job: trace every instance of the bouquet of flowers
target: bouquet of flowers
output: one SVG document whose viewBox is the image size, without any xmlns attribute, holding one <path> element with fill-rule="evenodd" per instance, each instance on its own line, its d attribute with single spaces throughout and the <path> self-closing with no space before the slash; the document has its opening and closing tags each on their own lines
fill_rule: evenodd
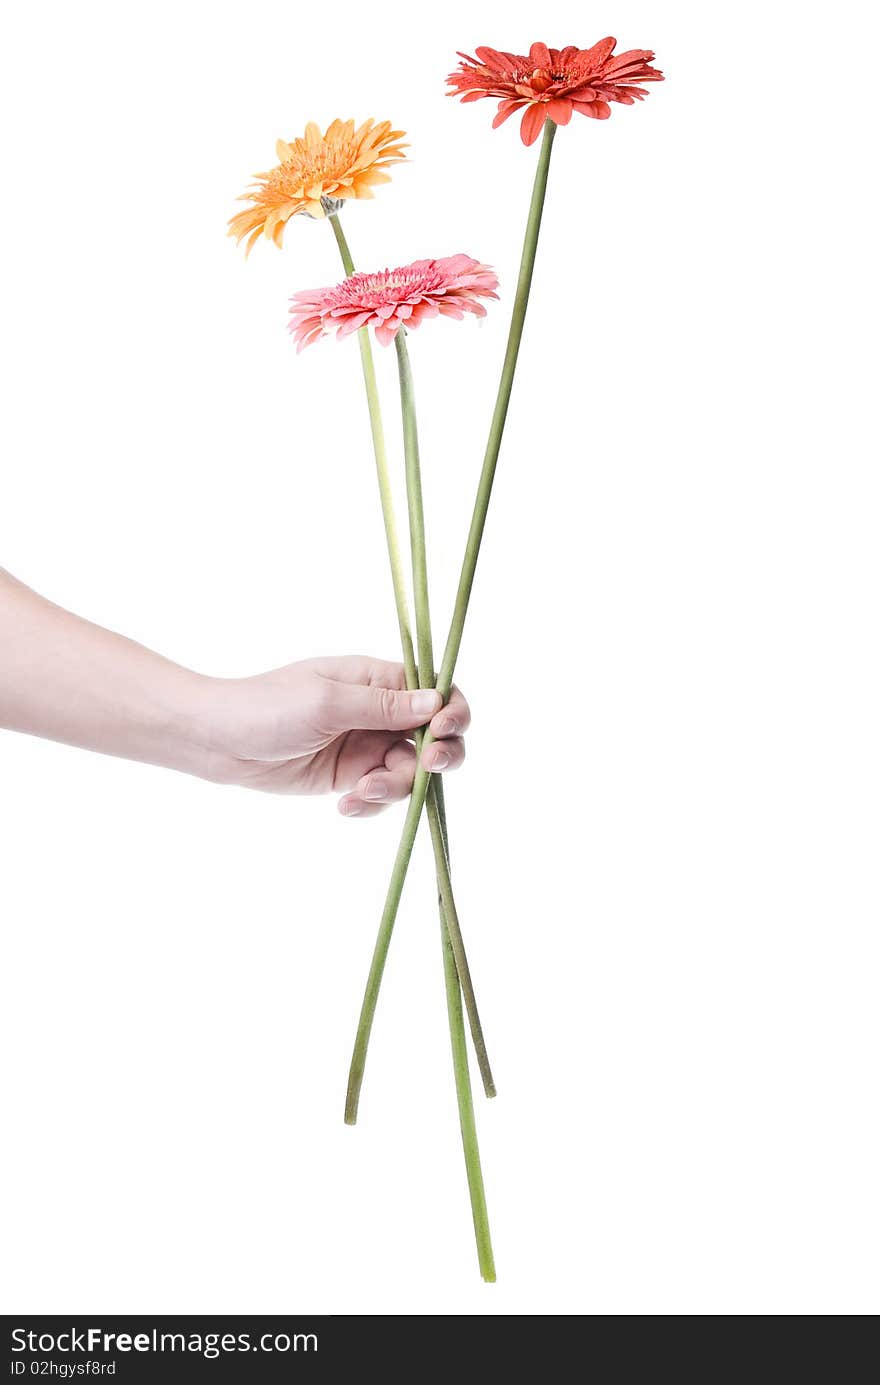
<svg viewBox="0 0 880 1385">
<path fill-rule="evenodd" d="M 281 248 L 287 221 L 301 214 L 326 221 L 333 233 L 346 277 L 334 286 L 293 293 L 289 328 L 299 351 L 331 334 L 339 341 L 356 334 L 359 347 L 407 688 L 437 688 L 445 703 L 451 691 L 500 450 L 529 299 L 555 134 L 577 113 L 599 121 L 609 118 L 612 103 L 632 105 L 647 94 L 642 83 L 663 80 L 648 49 L 615 54 L 616 39 L 605 38 L 586 50 L 533 43 L 525 56 L 480 46 L 448 76 L 449 93 L 466 103 L 492 97 L 499 102 L 492 128 L 521 112 L 520 137 L 527 148 L 541 137 L 506 348 L 447 640 L 437 669 L 432 632 L 414 383 L 407 340 L 410 332 L 435 317 L 485 316 L 487 301 L 498 299 L 496 274 L 488 265 L 462 252 L 372 272 L 357 272 L 342 223 L 346 200 L 372 198 L 375 188 L 390 179 L 389 169 L 406 157 L 402 133 L 387 122 L 334 120 L 325 131 L 309 122 L 303 136 L 276 144 L 278 165 L 259 175 L 243 198 L 249 205 L 230 220 L 230 233 L 250 251 L 261 235 Z M 417 769 L 380 922 L 353 1048 L 345 1107 L 346 1123 L 356 1122 L 371 1029 L 402 890 L 420 820 L 426 815 L 434 854 L 447 1005 L 459 1115 L 480 1270 L 485 1281 L 496 1280 L 478 1143 L 467 1046 L 466 1019 L 484 1091 L 491 1098 L 495 1089 L 452 886 L 448 828 L 440 777 L 422 767 L 422 753 L 432 740 L 427 728 L 416 735 Z M 393 499 L 371 335 L 383 346 L 395 345 L 399 380 L 414 615 L 413 625 Z"/>
</svg>

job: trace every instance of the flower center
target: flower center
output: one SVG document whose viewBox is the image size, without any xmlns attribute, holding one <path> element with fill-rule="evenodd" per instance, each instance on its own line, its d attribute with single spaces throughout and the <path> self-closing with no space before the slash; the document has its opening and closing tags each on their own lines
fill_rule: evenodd
<svg viewBox="0 0 880 1385">
<path fill-rule="evenodd" d="M 509 75 L 516 88 L 526 94 L 530 92 L 542 94 L 554 85 L 564 84 L 571 81 L 571 74 L 563 69 L 552 71 L 542 68 L 522 69 L 517 69 Z"/>
<path fill-rule="evenodd" d="M 356 156 L 356 148 L 353 139 L 329 145 L 325 144 L 315 149 L 297 150 L 292 158 L 270 172 L 265 179 L 265 194 L 269 200 L 299 195 L 304 186 L 335 181 L 349 170 Z"/>
<path fill-rule="evenodd" d="M 434 270 L 423 270 L 415 271 L 403 268 L 377 273 L 356 273 L 333 291 L 335 306 L 355 306 L 365 308 L 376 308 L 405 301 L 411 297 L 434 291 L 441 286 L 441 276 Z"/>
</svg>

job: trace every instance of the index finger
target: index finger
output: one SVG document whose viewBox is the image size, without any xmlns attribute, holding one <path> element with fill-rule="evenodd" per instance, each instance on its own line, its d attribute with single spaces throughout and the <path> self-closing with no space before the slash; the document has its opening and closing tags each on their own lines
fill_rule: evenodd
<svg viewBox="0 0 880 1385">
<path fill-rule="evenodd" d="M 316 672 L 336 682 L 368 687 L 380 687 L 403 691 L 406 685 L 403 664 L 363 655 L 324 657 L 310 661 Z"/>
</svg>

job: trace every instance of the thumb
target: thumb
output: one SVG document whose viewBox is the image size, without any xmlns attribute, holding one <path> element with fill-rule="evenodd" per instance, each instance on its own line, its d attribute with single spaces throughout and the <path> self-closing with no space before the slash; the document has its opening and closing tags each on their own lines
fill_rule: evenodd
<svg viewBox="0 0 880 1385">
<path fill-rule="evenodd" d="M 437 691 L 429 689 L 410 691 L 367 685 L 350 684 L 332 681 L 333 694 L 329 710 L 333 725 L 330 729 L 338 733 L 350 730 L 411 730 L 426 724 L 442 705 L 442 698 Z"/>
</svg>

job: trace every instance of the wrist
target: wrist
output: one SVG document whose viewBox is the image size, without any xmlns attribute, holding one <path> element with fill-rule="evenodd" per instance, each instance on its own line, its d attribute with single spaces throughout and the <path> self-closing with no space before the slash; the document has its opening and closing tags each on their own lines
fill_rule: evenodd
<svg viewBox="0 0 880 1385">
<path fill-rule="evenodd" d="M 234 781 L 237 758 L 230 748 L 230 738 L 228 734 L 230 691 L 236 680 L 215 678 L 186 670 L 185 675 L 176 691 L 173 706 L 169 708 L 168 736 L 176 757 L 173 768 L 216 783 L 227 783 Z"/>
</svg>

